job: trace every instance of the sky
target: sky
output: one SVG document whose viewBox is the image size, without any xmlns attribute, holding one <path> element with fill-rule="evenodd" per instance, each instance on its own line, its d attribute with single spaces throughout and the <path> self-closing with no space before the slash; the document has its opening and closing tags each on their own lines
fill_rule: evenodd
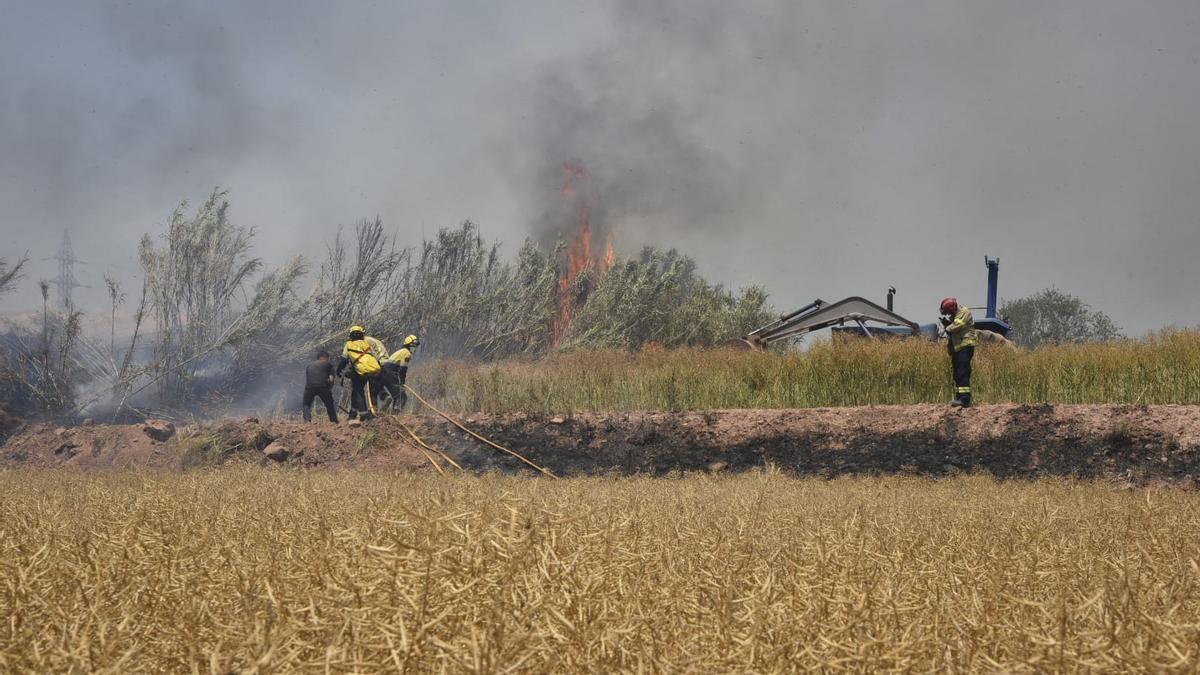
<svg viewBox="0 0 1200 675">
<path fill-rule="evenodd" d="M 944 295 L 980 306 L 985 296 L 985 255 L 1001 258 L 1000 296 L 1014 299 L 1054 285 L 1109 313 L 1131 336 L 1162 327 L 1198 325 L 1200 273 L 1192 261 L 1200 239 L 1200 2 L 1167 0 L 1139 3 L 1094 0 L 983 2 L 746 0 L 347 2 L 13 2 L 0 0 L 0 258 L 33 258 L 22 287 L 0 301 L 0 310 L 19 311 L 37 306 L 36 281 L 55 275 L 54 252 L 67 229 L 81 260 L 76 303 L 103 311 L 103 273 L 138 287 L 137 242 L 144 233 L 159 233 L 179 201 L 201 202 L 217 184 L 228 189 L 233 222 L 257 229 L 255 253 L 274 265 L 296 254 L 319 256 L 339 226 L 377 215 L 408 244 L 469 218 L 512 253 L 523 238 L 547 239 L 565 162 L 579 163 L 592 175 L 598 226 L 613 233 L 618 254 L 634 254 L 644 245 L 678 248 L 696 258 L 704 275 L 735 288 L 761 283 L 778 309 L 857 294 L 881 301 L 889 285 L 898 287 L 897 310 L 918 322 L 931 321 Z"/>
</svg>

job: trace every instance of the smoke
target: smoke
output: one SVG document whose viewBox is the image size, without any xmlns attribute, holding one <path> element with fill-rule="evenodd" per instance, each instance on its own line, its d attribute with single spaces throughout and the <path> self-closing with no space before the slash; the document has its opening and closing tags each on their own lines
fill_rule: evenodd
<svg viewBox="0 0 1200 675">
<path fill-rule="evenodd" d="M 1118 318 L 1132 334 L 1167 323 L 1190 323 L 1200 304 L 1184 290 L 1197 276 L 1183 251 L 1200 244 L 1200 200 L 1181 186 L 1200 178 L 1199 141 L 1183 111 L 1200 112 L 1200 50 L 1191 36 L 1200 21 L 1198 6 L 1177 2 L 1156 16 L 1114 3 L 1071 3 L 1018 8 L 992 4 L 892 3 L 696 2 L 616 2 L 604 37 L 562 58 L 549 59 L 505 106 L 519 113 L 505 162 L 541 241 L 560 235 L 571 222 L 556 205 L 561 161 L 585 165 L 594 181 L 593 229 L 616 230 L 621 251 L 646 243 L 677 247 L 698 257 L 703 269 L 730 283 L 765 282 L 779 305 L 852 294 L 873 295 L 895 283 L 901 312 L 918 317 L 932 314 L 938 297 L 951 294 L 983 302 L 984 254 L 1003 257 L 1002 297 L 1014 298 L 1053 284 L 1072 291 Z M 1183 313 L 1167 311 L 1166 297 Z"/>
<path fill-rule="evenodd" d="M 9 3 L 0 26 L 0 258 L 34 257 L 22 289 L 1 299 L 3 310 L 27 309 L 63 227 L 70 229 L 84 267 L 78 301 L 102 307 L 105 270 L 137 289 L 136 239 L 160 229 L 179 199 L 201 200 L 216 184 L 231 188 L 233 219 L 259 231 L 257 253 L 276 265 L 295 253 L 319 255 L 339 224 L 378 215 L 408 243 L 469 217 L 488 237 L 514 243 L 525 235 L 549 243 L 573 222 L 561 194 L 564 161 L 587 169 L 591 224 L 599 241 L 613 232 L 619 254 L 647 244 L 677 248 L 697 258 L 703 274 L 732 285 L 765 283 L 777 307 L 898 287 L 897 309 L 914 319 L 929 317 L 946 294 L 983 302 L 984 254 L 1002 257 L 1001 296 L 1014 299 L 1052 285 L 1079 295 L 1135 334 L 1169 323 L 1192 324 L 1200 311 L 1190 253 L 1200 244 L 1200 136 L 1192 128 L 1200 110 L 1200 4 L 1168 0 L 1151 10 L 1114 0 L 1070 0 L 1060 3 L 830 2 L 681 0 L 353 5 L 311 2 L 167 1 L 108 4 Z"/>
<path fill-rule="evenodd" d="M 591 225 L 599 238 L 623 227 L 623 236 L 663 246 L 673 230 L 720 231 L 739 219 L 756 219 L 761 190 L 771 185 L 759 173 L 769 173 L 769 167 L 751 158 L 745 135 L 733 139 L 721 128 L 741 97 L 728 89 L 726 60 L 752 58 L 741 43 L 749 38 L 746 22 L 730 23 L 731 8 L 722 5 L 622 2 L 613 7 L 611 40 L 547 64 L 514 92 L 512 107 L 521 113 L 514 120 L 513 144 L 503 156 L 517 159 L 513 186 L 531 210 L 527 215 L 537 239 L 549 243 L 577 225 L 557 194 L 565 163 L 587 170 Z M 760 44 L 760 53 L 778 53 L 786 44 Z M 714 33 L 715 26 L 734 26 L 731 32 Z M 641 227 L 652 227 L 656 232 L 638 232 Z"/>
<path fill-rule="evenodd" d="M 151 4 L 80 8 L 78 17 L 55 14 L 39 18 L 44 29 L 47 22 L 62 21 L 59 35 L 16 36 L 22 21 L 9 22 L 5 37 L 14 37 L 14 51 L 41 40 L 53 40 L 15 60 L 26 68 L 7 70 L 4 83 L 11 104 L 0 108 L 5 176 L 22 189 L 5 195 L 14 203 L 30 202 L 50 213 L 62 212 L 64 199 L 95 198 L 100 190 L 114 189 L 105 196 L 110 200 L 156 192 L 180 173 L 210 174 L 240 156 L 269 154 L 295 135 L 285 101 L 270 101 L 258 95 L 241 62 L 247 55 L 219 17 L 197 11 L 192 5 Z M 113 175 L 137 179 L 137 184 L 113 185 Z M 170 201 L 158 207 L 169 214 Z M 46 63 L 38 63 L 38 55 L 49 57 Z"/>
<path fill-rule="evenodd" d="M 689 125 L 680 103 L 667 96 L 657 103 L 649 100 L 634 108 L 619 96 L 623 86 L 641 87 L 634 72 L 605 68 L 601 63 L 584 61 L 575 77 L 554 70 L 535 83 L 527 100 L 533 102 L 531 114 L 520 121 L 528 124 L 519 134 L 520 142 L 530 152 L 524 159 L 533 178 L 532 185 L 513 186 L 526 194 L 529 207 L 544 209 L 530 217 L 535 237 L 546 243 L 576 227 L 569 201 L 560 199 L 565 173 L 573 167 L 587 172 L 584 179 L 574 181 L 574 189 L 586 190 L 593 228 L 600 238 L 627 219 L 655 221 L 665 228 L 680 227 L 717 228 L 742 205 L 736 187 L 739 182 L 726 157 L 703 142 Z"/>
</svg>

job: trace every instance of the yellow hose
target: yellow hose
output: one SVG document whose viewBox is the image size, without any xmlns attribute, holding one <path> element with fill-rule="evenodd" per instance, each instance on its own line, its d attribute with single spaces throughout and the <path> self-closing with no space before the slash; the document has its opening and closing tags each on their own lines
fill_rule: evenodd
<svg viewBox="0 0 1200 675">
<path fill-rule="evenodd" d="M 433 466 L 437 470 L 440 475 L 446 475 L 444 470 L 433 458 L 429 453 L 422 449 L 418 447 L 418 448 L 426 458 Z"/>
<path fill-rule="evenodd" d="M 364 390 L 366 399 L 366 403 L 369 411 L 372 416 L 376 416 L 376 411 L 373 402 L 373 394 L 370 387 L 370 381 L 368 378 L 364 383 Z"/>
<path fill-rule="evenodd" d="M 545 475 L 554 478 L 558 478 L 555 474 L 531 461 L 525 457 L 480 435 L 468 428 L 446 413 L 440 410 L 428 402 L 409 386 L 405 383 L 404 388 L 423 404 L 461 430 L 480 441 L 492 447 L 516 458 Z"/>
<path fill-rule="evenodd" d="M 443 451 L 428 445 L 407 425 L 393 417 L 386 417 L 389 423 L 400 426 L 411 438 L 411 442 L 424 452 L 426 450 L 433 452 L 442 457 L 445 461 L 459 470 L 463 471 L 462 467 Z"/>
</svg>

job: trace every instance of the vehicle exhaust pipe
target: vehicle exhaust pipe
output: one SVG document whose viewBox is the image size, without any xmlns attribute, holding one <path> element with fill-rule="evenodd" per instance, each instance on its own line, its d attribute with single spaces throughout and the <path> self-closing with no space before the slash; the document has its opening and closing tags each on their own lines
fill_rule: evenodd
<svg viewBox="0 0 1200 675">
<path fill-rule="evenodd" d="M 998 270 L 999 268 L 999 258 L 992 259 L 985 255 L 985 263 L 988 270 L 986 318 L 993 319 L 997 317 Z"/>
</svg>

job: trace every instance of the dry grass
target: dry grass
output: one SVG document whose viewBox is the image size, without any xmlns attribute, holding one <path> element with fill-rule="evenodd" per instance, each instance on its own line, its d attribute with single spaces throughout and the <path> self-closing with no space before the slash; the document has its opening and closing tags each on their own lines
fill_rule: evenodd
<svg viewBox="0 0 1200 675">
<path fill-rule="evenodd" d="M 778 408 L 947 402 L 954 394 L 945 346 L 926 341 L 850 342 L 817 344 L 804 353 L 766 354 L 734 349 L 649 350 L 634 354 L 621 351 L 580 351 L 560 353 L 538 361 L 518 360 L 483 365 L 460 362 L 424 363 L 414 367 L 410 383 L 452 410 L 496 412 L 540 411 L 547 412 L 737 408 Z M 1001 347 L 981 348 L 975 359 L 974 385 L 976 402 L 1065 403 L 1200 404 L 1200 332 L 1173 332 L 1142 340 L 1046 347 L 1026 352 Z"/>
<path fill-rule="evenodd" d="M 1187 492 L 1117 491 L 1101 484 L 1001 482 L 976 477 L 939 481 L 895 478 L 797 481 L 768 473 L 669 480 L 599 478 L 557 481 L 510 477 L 433 476 L 233 470 L 179 475 L 84 474 L 16 471 L 0 475 L 0 671 L 372 671 L 381 669 L 475 671 L 773 671 L 806 667 L 855 670 L 1195 670 L 1200 664 L 1200 501 Z"/>
</svg>

